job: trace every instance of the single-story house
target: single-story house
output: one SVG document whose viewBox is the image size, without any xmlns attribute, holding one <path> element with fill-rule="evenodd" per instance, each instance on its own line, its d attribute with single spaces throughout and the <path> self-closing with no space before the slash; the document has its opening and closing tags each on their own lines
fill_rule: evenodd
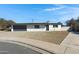
<svg viewBox="0 0 79 59">
<path fill-rule="evenodd" d="M 11 25 L 11 31 L 51 31 L 60 30 L 62 28 L 62 24 L 60 23 L 15 23 L 17 24 Z"/>
</svg>

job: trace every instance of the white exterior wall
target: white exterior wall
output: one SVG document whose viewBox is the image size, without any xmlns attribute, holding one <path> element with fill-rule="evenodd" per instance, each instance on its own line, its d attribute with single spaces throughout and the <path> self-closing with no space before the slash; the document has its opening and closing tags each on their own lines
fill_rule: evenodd
<svg viewBox="0 0 79 59">
<path fill-rule="evenodd" d="M 58 27 L 53 27 L 53 25 L 49 25 L 49 31 L 60 31 L 61 29 L 61 25 L 58 25 Z"/>
<path fill-rule="evenodd" d="M 58 29 L 61 29 L 61 25 L 58 25 Z"/>
<path fill-rule="evenodd" d="M 59 26 L 58 28 L 54 28 L 54 31 L 66 31 L 70 28 L 68 27 L 61 27 Z"/>
<path fill-rule="evenodd" d="M 63 27 L 62 26 L 61 31 L 66 31 L 71 27 Z"/>
<path fill-rule="evenodd" d="M 60 31 L 62 27 L 61 26 L 61 25 L 56 26 L 58 27 L 54 27 L 54 31 Z"/>
<path fill-rule="evenodd" d="M 46 31 L 46 26 L 44 25 L 39 25 L 40 28 L 34 28 L 34 25 L 27 25 L 27 31 Z M 49 25 L 49 31 L 62 31 L 63 30 L 61 26 L 62 25 L 58 25 L 58 27 L 53 27 L 53 25 Z"/>
<path fill-rule="evenodd" d="M 49 25 L 49 31 L 54 31 L 53 25 Z"/>
<path fill-rule="evenodd" d="M 39 25 L 39 28 L 34 28 L 34 25 L 27 25 L 27 31 L 46 31 L 46 26 L 44 25 Z"/>
<path fill-rule="evenodd" d="M 68 27 L 63 27 L 60 25 L 57 26 L 59 27 L 53 27 L 53 25 L 49 25 L 49 31 L 66 31 L 70 28 Z"/>
</svg>

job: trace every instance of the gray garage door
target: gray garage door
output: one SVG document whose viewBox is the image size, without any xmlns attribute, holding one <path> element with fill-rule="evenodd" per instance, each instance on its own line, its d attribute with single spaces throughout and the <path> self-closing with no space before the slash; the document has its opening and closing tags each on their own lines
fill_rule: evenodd
<svg viewBox="0 0 79 59">
<path fill-rule="evenodd" d="M 14 25 L 13 27 L 14 31 L 26 31 L 27 28 L 26 25 Z"/>
</svg>

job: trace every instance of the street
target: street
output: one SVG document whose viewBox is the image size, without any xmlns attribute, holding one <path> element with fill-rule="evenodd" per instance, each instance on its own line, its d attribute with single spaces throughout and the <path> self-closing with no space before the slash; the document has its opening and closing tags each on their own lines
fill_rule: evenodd
<svg viewBox="0 0 79 59">
<path fill-rule="evenodd" d="M 39 52 L 37 52 L 27 47 L 21 46 L 16 44 L 4 42 L 0 42 L 0 54 L 39 54 Z"/>
</svg>

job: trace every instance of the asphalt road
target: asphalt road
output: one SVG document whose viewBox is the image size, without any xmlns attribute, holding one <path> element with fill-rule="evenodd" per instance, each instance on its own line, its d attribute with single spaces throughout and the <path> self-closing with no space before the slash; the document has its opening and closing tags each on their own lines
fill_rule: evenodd
<svg viewBox="0 0 79 59">
<path fill-rule="evenodd" d="M 40 54 L 40 53 L 33 50 L 27 47 L 26 47 L 19 45 L 11 43 L 4 42 L 0 42 L 0 54 Z"/>
</svg>

